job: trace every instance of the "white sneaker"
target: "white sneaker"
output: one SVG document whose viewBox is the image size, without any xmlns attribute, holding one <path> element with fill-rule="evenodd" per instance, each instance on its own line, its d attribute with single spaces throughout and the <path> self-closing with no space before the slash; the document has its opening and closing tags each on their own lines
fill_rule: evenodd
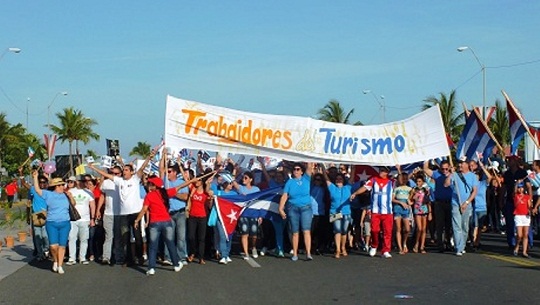
<svg viewBox="0 0 540 305">
<path fill-rule="evenodd" d="M 143 254 L 143 256 L 142 256 L 145 261 L 149 259 L 148 258 L 147 254 Z"/>
<path fill-rule="evenodd" d="M 223 264 L 226 265 L 228 263 L 226 258 L 222 258 L 219 262 L 219 264 Z"/>
<path fill-rule="evenodd" d="M 252 251 L 252 257 L 254 258 L 258 258 L 258 253 L 256 248 L 253 248 Z"/>
<path fill-rule="evenodd" d="M 69 266 L 77 264 L 76 263 L 76 261 L 72 260 L 68 260 L 70 261 L 66 262 L 66 265 L 70 265 Z"/>
<path fill-rule="evenodd" d="M 165 265 L 173 266 L 171 265 L 173 265 L 171 261 L 169 260 L 163 260 L 162 264 Z"/>
<path fill-rule="evenodd" d="M 384 252 L 382 256 L 384 258 L 389 259 L 387 258 L 392 258 L 392 255 L 388 252 Z"/>
<path fill-rule="evenodd" d="M 148 275 L 154 275 L 155 274 L 155 270 L 156 269 L 152 268 L 150 269 L 145 273 Z"/>
<path fill-rule="evenodd" d="M 261 257 L 262 256 L 266 256 L 265 255 L 268 250 L 267 247 L 263 247 L 260 252 Z"/>
<path fill-rule="evenodd" d="M 233 260 L 229 257 L 226 258 L 227 263 L 231 263 L 232 261 Z"/>
<path fill-rule="evenodd" d="M 87 260 L 80 260 L 80 263 L 84 265 L 88 265 L 89 263 L 89 261 Z"/>
<path fill-rule="evenodd" d="M 58 263 L 56 262 L 53 263 L 52 271 L 54 272 L 58 272 Z"/>
<path fill-rule="evenodd" d="M 369 256 L 374 257 L 377 251 L 377 249 L 372 247 L 369 249 Z"/>
<path fill-rule="evenodd" d="M 58 273 L 60 274 L 64 274 L 65 273 L 63 268 L 64 267 L 60 266 L 58 268 Z"/>
<path fill-rule="evenodd" d="M 184 265 L 181 263 L 178 264 L 178 265 L 174 267 L 174 271 L 176 272 L 180 272 L 182 269 Z"/>
<path fill-rule="evenodd" d="M 245 254 L 242 254 L 244 260 L 249 260 L 249 255 L 247 253 L 243 253 Z"/>
</svg>

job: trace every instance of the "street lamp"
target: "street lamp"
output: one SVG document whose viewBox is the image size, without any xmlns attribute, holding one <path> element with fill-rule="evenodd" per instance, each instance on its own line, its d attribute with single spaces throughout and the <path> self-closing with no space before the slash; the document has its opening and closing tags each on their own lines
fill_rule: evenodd
<svg viewBox="0 0 540 305">
<path fill-rule="evenodd" d="M 28 133 L 29 121 L 29 105 L 30 99 L 28 96 L 26 106 L 26 129 Z"/>
<path fill-rule="evenodd" d="M 0 60 L 9 52 L 16 53 L 16 54 L 21 52 L 21 49 L 19 48 L 13 47 L 9 47 L 11 48 L 6 48 L 2 53 L 0 56 Z"/>
<path fill-rule="evenodd" d="M 483 83 L 483 88 L 482 107 L 483 105 L 482 112 L 482 119 L 485 120 L 486 104 L 486 68 L 485 66 L 480 60 L 473 49 L 471 47 L 465 46 L 461 46 L 463 47 L 458 47 L 457 50 L 459 52 L 463 52 L 469 49 L 480 66 L 481 67 Z"/>
<path fill-rule="evenodd" d="M 378 98 L 372 91 L 368 89 L 364 89 L 366 90 L 363 90 L 363 94 L 367 94 L 371 93 L 371 94 L 382 110 L 382 120 L 384 124 L 386 122 L 385 113 L 386 109 L 385 104 L 385 97 L 382 95 L 381 94 Z M 380 101 L 379 99 L 380 96 Z M 382 103 L 381 101 L 382 99 Z"/>
<path fill-rule="evenodd" d="M 67 96 L 68 94 L 67 90 L 62 92 L 58 92 L 54 97 L 47 107 L 47 127 L 49 134 L 51 134 L 50 123 L 50 109 L 53 104 L 59 95 Z"/>
</svg>

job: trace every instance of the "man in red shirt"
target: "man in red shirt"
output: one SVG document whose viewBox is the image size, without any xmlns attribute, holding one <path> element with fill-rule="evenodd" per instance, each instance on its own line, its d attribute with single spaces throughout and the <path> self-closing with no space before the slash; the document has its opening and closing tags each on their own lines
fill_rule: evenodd
<svg viewBox="0 0 540 305">
<path fill-rule="evenodd" d="M 12 182 L 6 185 L 5 189 L 6 191 L 7 199 L 8 203 L 8 207 L 11 208 L 13 203 L 15 194 L 17 193 L 18 189 L 17 179 L 15 178 L 13 178 Z"/>
</svg>

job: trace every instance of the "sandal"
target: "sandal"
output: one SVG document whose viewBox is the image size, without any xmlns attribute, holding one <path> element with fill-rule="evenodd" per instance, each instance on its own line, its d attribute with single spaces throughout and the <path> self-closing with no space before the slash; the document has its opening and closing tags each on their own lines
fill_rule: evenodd
<svg viewBox="0 0 540 305">
<path fill-rule="evenodd" d="M 345 257 L 349 255 L 348 254 L 346 251 L 342 251 L 341 254 L 341 255 Z"/>
<path fill-rule="evenodd" d="M 340 258 L 340 253 L 338 252 L 336 252 L 334 256 L 337 260 L 338 259 Z"/>
<path fill-rule="evenodd" d="M 423 248 L 419 251 L 423 254 L 426 254 L 427 253 L 425 249 Z"/>
<path fill-rule="evenodd" d="M 191 263 L 192 261 L 193 263 L 194 257 L 193 253 L 191 256 L 190 254 L 187 258 L 187 261 Z"/>
<path fill-rule="evenodd" d="M 405 254 L 408 253 L 408 249 L 406 245 L 403 249 L 403 253 Z"/>
<path fill-rule="evenodd" d="M 413 251 L 414 253 L 418 253 L 418 249 L 416 245 L 414 248 L 413 246 Z"/>
<path fill-rule="evenodd" d="M 199 259 L 199 263 L 200 265 L 204 265 L 207 263 L 203 260 L 205 259 L 200 258 L 202 259 Z"/>
</svg>

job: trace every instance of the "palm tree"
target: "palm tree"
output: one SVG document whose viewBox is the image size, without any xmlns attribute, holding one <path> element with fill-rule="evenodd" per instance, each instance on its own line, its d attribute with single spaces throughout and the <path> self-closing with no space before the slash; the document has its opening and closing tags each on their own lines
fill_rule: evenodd
<svg viewBox="0 0 540 305">
<path fill-rule="evenodd" d="M 502 104 L 498 98 L 495 102 L 496 109 L 492 118 L 489 122 L 489 126 L 493 134 L 500 144 L 505 150 L 510 144 L 510 132 L 509 123 L 507 115 L 507 110 L 505 106 L 504 108 Z M 504 155 L 504 151 L 499 153 Z"/>
<path fill-rule="evenodd" d="M 81 110 L 76 110 L 72 107 L 62 109 L 64 112 L 55 113 L 60 123 L 60 126 L 51 125 L 51 130 L 58 135 L 58 139 L 63 143 L 67 141 L 69 145 L 69 152 L 70 174 L 73 175 L 73 142 L 76 141 L 77 145 L 77 152 L 78 150 L 78 141 L 81 141 L 86 144 L 92 139 L 99 139 L 99 135 L 92 131 L 92 127 L 98 123 L 95 120 L 85 117 Z"/>
<path fill-rule="evenodd" d="M 129 154 L 129 156 L 140 156 L 144 158 L 144 157 L 148 156 L 151 152 L 151 145 L 145 141 L 143 142 L 137 142 L 137 146 L 133 147 Z"/>
<path fill-rule="evenodd" d="M 454 142 L 459 139 L 463 126 L 462 121 L 463 123 L 464 114 L 458 110 L 458 106 L 456 100 L 456 93 L 453 89 L 448 96 L 442 92 L 439 93 L 439 99 L 433 95 L 429 96 L 424 100 L 424 104 L 422 106 L 422 110 L 425 110 L 438 104 L 440 109 L 443 123 L 446 133 L 449 134 Z"/>
<path fill-rule="evenodd" d="M 350 117 L 354 112 L 354 108 L 347 113 L 340 104 L 340 102 L 332 98 L 322 109 L 319 109 L 317 118 L 324 121 L 338 123 L 346 124 L 350 124 Z M 351 125 L 364 125 L 359 121 L 358 121 Z"/>
</svg>

